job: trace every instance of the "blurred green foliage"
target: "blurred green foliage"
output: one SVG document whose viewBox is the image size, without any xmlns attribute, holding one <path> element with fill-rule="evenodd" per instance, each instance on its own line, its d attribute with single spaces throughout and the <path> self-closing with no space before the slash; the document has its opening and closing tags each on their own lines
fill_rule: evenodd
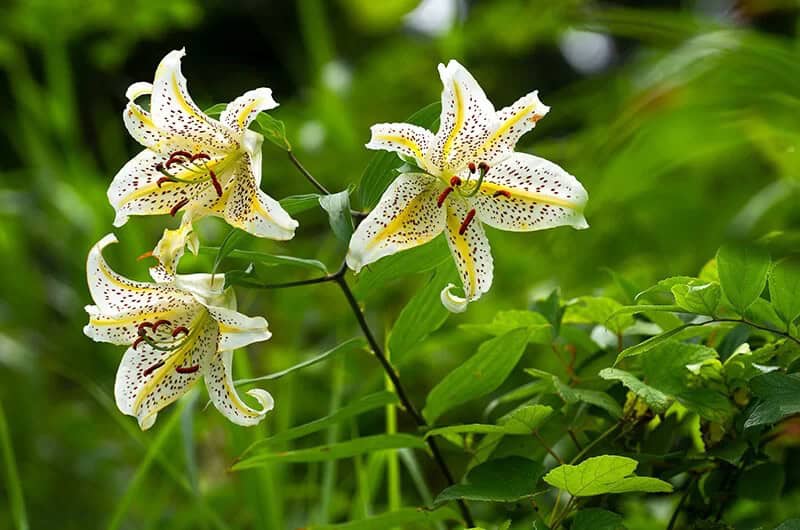
<svg viewBox="0 0 800 530">
<path fill-rule="evenodd" d="M 121 125 L 124 91 L 131 82 L 149 79 L 166 51 L 186 45 L 185 71 L 194 97 L 204 109 L 257 86 L 271 86 L 281 106 L 271 114 L 286 123 L 289 140 L 308 170 L 335 192 L 357 183 L 372 154 L 363 148 L 371 123 L 402 120 L 439 97 L 436 63 L 455 57 L 469 68 L 499 108 L 534 88 L 553 110 L 517 148 L 557 162 L 579 178 L 589 192 L 589 230 L 514 234 L 490 230 L 496 269 L 492 292 L 403 353 L 401 375 L 418 407 L 443 377 L 477 351 L 481 332 L 468 327 L 491 322 L 499 310 L 526 309 L 558 287 L 564 299 L 598 293 L 623 305 L 660 278 L 696 274 L 724 241 L 754 239 L 780 230 L 782 237 L 771 239 L 776 258 L 796 249 L 800 212 L 796 207 L 800 161 L 800 68 L 796 2 L 778 0 L 619 2 L 511 0 L 460 2 L 452 24 L 434 35 L 410 28 L 404 18 L 417 2 L 363 0 L 267 2 L 11 0 L 0 4 L 0 266 L 0 396 L 19 481 L 5 467 L 0 484 L 0 528 L 13 519 L 23 501 L 31 528 L 293 528 L 365 517 L 403 506 L 427 505 L 446 485 L 423 452 L 400 451 L 400 462 L 379 452 L 318 464 L 274 464 L 237 474 L 227 470 L 251 442 L 326 415 L 385 386 L 378 364 L 358 349 L 267 384 L 278 405 L 261 426 L 248 430 L 227 424 L 197 393 L 169 410 L 153 430 L 144 434 L 115 408 L 111 392 L 120 349 L 90 342 L 81 332 L 86 319 L 85 254 L 109 229 L 113 214 L 104 194 L 112 175 L 138 149 Z M 359 332 L 334 285 L 279 291 L 237 290 L 243 311 L 267 316 L 274 338 L 236 357 L 238 378 L 275 372 L 316 356 Z M 792 468 L 800 454 L 787 434 L 782 497 L 754 500 L 749 492 L 727 505 L 726 520 L 738 528 L 770 528 L 799 513 L 800 479 Z M 299 235 L 289 243 L 247 240 L 249 250 L 317 259 L 335 271 L 345 245 L 329 235 L 327 213 L 314 208 L 299 214 Z M 383 280 L 360 295 L 380 340 L 430 273 Z M 121 244 L 108 254 L 116 270 L 144 279 L 145 267 L 134 258 L 152 248 L 165 219 L 135 218 L 119 231 Z M 298 442 L 281 441 L 280 450 L 335 444 L 360 435 L 382 434 L 393 416 L 375 410 Z M 277 146 L 265 144 L 263 187 L 277 198 L 314 192 Z M 641 502 L 634 497 L 616 501 L 628 529 L 665 528 L 679 495 Z M 530 377 L 517 369 L 497 391 L 445 414 L 448 423 L 481 423 L 483 408 L 510 390 L 530 384 Z M 560 374 L 564 369 L 548 345 L 530 345 L 523 366 Z M 524 516 L 530 505 L 474 505 L 476 516 L 496 521 Z M 272 281 L 300 280 L 314 271 L 272 265 L 262 272 Z M 228 229 L 210 219 L 199 226 L 204 244 L 220 245 Z M 469 458 L 451 446 L 445 455 L 462 477 Z M 187 270 L 210 270 L 214 255 L 185 260 Z M 414 426 L 399 411 L 397 431 L 413 432 Z M 570 326 L 560 331 L 571 342 L 587 341 Z M 725 476 L 711 476 L 696 495 L 701 496 Z M 608 367 L 587 360 L 586 371 Z"/>
</svg>

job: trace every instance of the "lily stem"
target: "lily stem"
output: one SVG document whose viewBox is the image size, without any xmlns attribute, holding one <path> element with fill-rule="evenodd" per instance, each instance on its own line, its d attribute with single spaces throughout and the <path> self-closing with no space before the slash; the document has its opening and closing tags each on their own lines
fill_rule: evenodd
<svg viewBox="0 0 800 530">
<path fill-rule="evenodd" d="M 289 159 L 292 163 L 307 180 L 320 192 L 325 195 L 329 195 L 332 193 L 315 178 L 310 174 L 295 156 L 292 150 L 287 151 Z"/>
<path fill-rule="evenodd" d="M 340 287 L 352 310 L 366 339 L 390 380 L 403 407 L 414 420 L 419 427 L 428 427 L 427 422 L 410 400 L 400 380 L 399 375 L 386 356 L 374 336 L 358 303 L 343 274 L 338 275 L 333 279 Z M 434 437 L 429 437 L 425 439 L 431 451 L 434 460 L 451 486 L 455 484 L 453 475 L 443 457 Z M 458 505 L 467 527 L 475 526 L 470 510 L 463 500 L 459 498 Z"/>
</svg>

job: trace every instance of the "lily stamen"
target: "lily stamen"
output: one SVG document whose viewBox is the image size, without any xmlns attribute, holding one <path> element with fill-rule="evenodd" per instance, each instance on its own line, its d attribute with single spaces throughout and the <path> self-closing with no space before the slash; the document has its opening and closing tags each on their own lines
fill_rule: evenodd
<svg viewBox="0 0 800 530">
<path fill-rule="evenodd" d="M 184 198 L 174 205 L 169 212 L 172 217 L 174 217 L 180 209 L 184 206 L 189 203 L 189 199 L 188 198 Z"/>
<path fill-rule="evenodd" d="M 437 206 L 441 209 L 442 205 L 448 196 L 453 190 L 453 188 L 451 187 L 446 187 L 440 194 L 437 199 Z"/>
<path fill-rule="evenodd" d="M 162 366 L 164 366 L 165 362 L 164 360 L 160 360 L 143 371 L 143 376 L 147 376 L 151 374 L 154 371 Z"/>
<path fill-rule="evenodd" d="M 511 193 L 507 190 L 498 190 L 493 194 L 493 198 L 497 198 L 499 196 L 503 196 L 510 199 L 511 197 Z"/>
<path fill-rule="evenodd" d="M 180 366 L 175 368 L 176 372 L 182 374 L 189 374 L 197 372 L 199 369 L 199 365 L 192 365 L 194 366 L 184 367 Z"/>
<path fill-rule="evenodd" d="M 476 209 L 471 209 L 467 214 L 464 220 L 461 224 L 459 230 L 459 235 L 463 235 L 466 231 L 469 225 L 476 213 Z"/>
<path fill-rule="evenodd" d="M 178 334 L 183 333 L 184 335 L 188 335 L 189 331 L 186 327 L 182 326 L 178 326 L 173 330 L 171 334 L 173 338 L 177 337 Z"/>
<path fill-rule="evenodd" d="M 450 180 L 450 185 L 454 187 L 459 187 L 462 183 L 461 179 L 457 176 L 453 176 Z"/>
<path fill-rule="evenodd" d="M 153 333 L 156 333 L 158 328 L 162 325 L 171 325 L 171 322 L 168 320 L 163 319 L 156 321 L 152 326 Z"/>
</svg>

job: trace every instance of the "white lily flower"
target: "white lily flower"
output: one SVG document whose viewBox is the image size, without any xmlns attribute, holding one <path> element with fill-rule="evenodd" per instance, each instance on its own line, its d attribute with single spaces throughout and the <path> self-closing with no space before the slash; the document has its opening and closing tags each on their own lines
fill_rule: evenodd
<svg viewBox="0 0 800 530">
<path fill-rule="evenodd" d="M 99 241 L 90 251 L 87 262 L 87 280 L 95 305 L 85 307 L 90 319 L 83 332 L 95 341 L 128 346 L 116 376 L 115 397 L 118 408 L 125 414 L 136 417 L 141 428 L 145 430 L 152 426 L 159 411 L 182 396 L 203 375 L 212 402 L 220 412 L 233 422 L 242 425 L 256 425 L 274 406 L 273 398 L 266 390 L 253 389 L 246 392 L 259 403 L 259 410 L 248 406 L 235 391 L 231 370 L 233 350 L 271 337 L 267 322 L 263 317 L 248 317 L 236 311 L 235 295 L 231 289 L 224 290 L 224 275 L 196 274 L 171 276 L 168 280 L 162 267 L 150 269 L 157 283 L 139 282 L 128 279 L 112 271 L 102 256 L 103 248 L 118 240 L 112 233 Z"/>
<path fill-rule="evenodd" d="M 452 294 L 453 284 L 448 285 L 441 293 L 442 302 L 450 311 L 460 312 L 490 288 L 493 276 L 493 261 L 482 223 L 507 231 L 532 231 L 567 225 L 580 229 L 589 227 L 582 212 L 589 195 L 576 178 L 555 164 L 539 157 L 514 151 L 519 138 L 550 110 L 539 100 L 536 90 L 498 112 L 469 72 L 455 60 L 446 65 L 438 65 L 443 86 L 440 130 L 435 134 L 421 127 L 403 123 L 378 124 L 371 127 L 372 137 L 366 148 L 392 151 L 416 165 L 419 169 L 399 175 L 384 193 L 378 204 L 359 225 L 351 240 L 347 258 L 348 265 L 357 272 L 364 266 L 388 255 L 429 242 L 443 231 L 458 268 L 464 289 L 464 297 Z"/>
<path fill-rule="evenodd" d="M 128 131 L 145 149 L 125 165 L 115 176 L 107 195 L 116 212 L 115 227 L 123 226 L 130 215 L 183 214 L 183 225 L 206 215 L 221 217 L 229 224 L 257 236 L 279 240 L 291 239 L 298 224 L 277 202 L 260 189 L 262 160 L 261 149 L 263 136 L 247 128 L 259 113 L 278 106 L 269 88 L 259 88 L 248 92 L 231 102 L 216 120 L 203 113 L 190 98 L 180 64 L 185 52 L 182 48 L 166 55 L 157 68 L 153 84 L 142 82 L 131 84 L 126 94 L 129 101 L 122 116 Z M 150 95 L 150 112 L 144 110 L 136 101 L 138 97 Z"/>
</svg>

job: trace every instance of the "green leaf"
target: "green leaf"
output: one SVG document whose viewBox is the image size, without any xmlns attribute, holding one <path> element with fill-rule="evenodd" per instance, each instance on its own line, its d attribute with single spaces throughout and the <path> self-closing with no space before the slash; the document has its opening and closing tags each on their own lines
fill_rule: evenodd
<svg viewBox="0 0 800 530">
<path fill-rule="evenodd" d="M 637 301 L 645 299 L 655 302 L 659 302 L 665 299 L 669 299 L 672 294 L 672 288 L 676 285 L 686 285 L 694 281 L 697 281 L 697 278 L 685 276 L 677 276 L 675 277 L 671 277 L 661 280 L 655 285 L 639 293 L 635 296 L 635 300 Z"/>
<path fill-rule="evenodd" d="M 215 253 L 218 259 L 221 256 L 233 259 L 238 259 L 269 266 L 285 265 L 289 265 L 318 270 L 327 274 L 328 270 L 324 263 L 314 259 L 299 258 L 294 256 L 274 255 L 261 252 L 244 250 L 230 249 L 223 253 L 221 247 L 201 247 L 199 252 L 210 254 Z"/>
<path fill-rule="evenodd" d="M 753 406 L 744 424 L 745 428 L 775 423 L 788 416 L 800 412 L 800 374 L 769 373 L 753 378 L 750 383 L 752 393 L 759 398 L 758 402 Z"/>
<path fill-rule="evenodd" d="M 360 206 L 366 209 L 373 208 L 378 202 L 384 191 L 397 175 L 395 169 L 404 164 L 395 152 L 381 151 L 374 154 L 362 175 L 358 189 Z M 441 107 L 439 102 L 427 105 L 413 114 L 405 122 L 433 130 L 438 121 Z"/>
<path fill-rule="evenodd" d="M 674 328 L 659 335 L 654 336 L 640 343 L 625 349 L 619 353 L 615 361 L 614 365 L 618 364 L 624 359 L 639 356 L 664 343 L 679 335 L 683 338 L 687 338 L 683 332 L 685 331 L 689 334 L 697 331 L 700 327 L 690 323 Z"/>
<path fill-rule="evenodd" d="M 217 103 L 203 111 L 204 113 L 209 116 L 216 118 L 226 109 L 228 103 Z"/>
<path fill-rule="evenodd" d="M 28 530 L 29 526 L 25 504 L 23 490 L 19 475 L 14 451 L 4 409 L 2 403 L 0 403 L 0 454 L 2 454 L 2 460 L 4 471 L 4 488 L 8 496 L 8 514 L 16 530 Z"/>
<path fill-rule="evenodd" d="M 304 527 L 304 530 L 368 530 L 411 527 L 412 524 L 414 529 L 420 524 L 427 527 L 432 523 L 449 520 L 456 521 L 461 518 L 451 509 L 445 507 L 434 510 L 423 508 L 406 508 L 340 524 L 313 524 Z"/>
<path fill-rule="evenodd" d="M 761 294 L 764 289 L 770 266 L 770 258 L 768 253 L 761 248 L 750 246 L 723 246 L 717 253 L 717 263 L 722 290 L 729 301 L 739 314 L 743 314 L 746 310 Z"/>
<path fill-rule="evenodd" d="M 532 405 L 524 405 L 513 410 L 498 420 L 498 424 L 502 426 L 506 434 L 530 435 L 537 430 L 552 413 L 553 409 L 549 406 L 537 404 Z"/>
<path fill-rule="evenodd" d="M 632 492 L 672 492 L 672 486 L 668 483 L 652 477 L 640 477 L 633 474 L 639 462 L 630 458 L 612 455 L 604 455 L 587 459 L 577 465 L 564 464 L 553 469 L 544 477 L 545 482 L 567 492 L 576 497 L 581 497 Z"/>
<path fill-rule="evenodd" d="M 663 413 L 669 406 L 671 401 L 669 397 L 661 391 L 646 384 L 641 381 L 636 377 L 628 372 L 614 368 L 606 368 L 599 372 L 600 377 L 607 380 L 617 380 L 639 397 L 656 413 Z"/>
<path fill-rule="evenodd" d="M 772 530 L 800 530 L 800 518 L 796 518 L 794 519 L 790 519 L 785 521 L 778 526 Z"/>
<path fill-rule="evenodd" d="M 458 424 L 432 429 L 425 433 L 424 437 L 427 438 L 431 436 L 445 436 L 455 434 L 483 434 L 496 433 L 505 434 L 506 430 L 503 426 L 488 424 Z"/>
<path fill-rule="evenodd" d="M 576 388 L 566 385 L 556 376 L 548 372 L 536 369 L 526 369 L 526 372 L 535 377 L 541 378 L 550 382 L 552 391 L 559 395 L 567 405 L 582 402 L 596 406 L 605 410 L 611 415 L 616 418 L 622 417 L 623 411 L 621 406 L 610 396 L 604 392 L 593 390 Z"/>
<path fill-rule="evenodd" d="M 282 431 L 268 438 L 259 440 L 246 449 L 236 460 L 241 460 L 245 455 L 264 445 L 273 445 L 306 436 L 340 423 L 345 420 L 374 409 L 397 403 L 397 398 L 394 393 L 387 391 L 381 391 L 363 397 L 337 410 L 329 415 L 311 422 L 293 427 Z"/>
<path fill-rule="evenodd" d="M 587 508 L 577 512 L 575 516 L 570 530 L 624 530 L 627 528 L 622 524 L 623 519 L 621 515 L 610 511 L 598 508 Z"/>
<path fill-rule="evenodd" d="M 428 335 L 441 327 L 451 313 L 440 303 L 440 292 L 443 286 L 442 276 L 446 276 L 447 272 L 440 270 L 436 272 L 422 289 L 418 290 L 401 312 L 394 325 L 389 336 L 389 348 L 394 364 L 400 364 L 410 354 L 412 349 L 422 342 Z"/>
<path fill-rule="evenodd" d="M 228 255 L 236 249 L 236 247 L 248 234 L 240 229 L 233 228 L 226 236 L 219 248 L 209 247 L 201 247 L 199 252 L 211 252 L 215 253 L 215 256 L 212 268 L 212 274 L 215 274 L 218 270 L 219 266 Z"/>
<path fill-rule="evenodd" d="M 717 423 L 724 423 L 732 417 L 737 411 L 726 395 L 710 388 L 697 388 L 695 389 L 684 389 L 676 395 L 679 402 L 688 409 L 698 414 L 702 418 Z"/>
<path fill-rule="evenodd" d="M 291 145 L 286 136 L 286 131 L 285 124 L 281 121 L 274 118 L 267 113 L 259 113 L 254 123 L 256 131 L 261 133 L 265 138 L 280 148 L 286 151 L 291 151 Z"/>
<path fill-rule="evenodd" d="M 717 352 L 711 348 L 701 345 L 669 340 L 663 342 L 643 355 L 642 360 L 642 370 L 649 385 L 669 394 L 678 395 L 685 389 L 691 372 L 685 367 L 688 365 L 701 363 L 706 360 L 717 358 Z"/>
<path fill-rule="evenodd" d="M 529 342 L 547 344 L 552 341 L 552 326 L 543 315 L 532 311 L 520 310 L 507 310 L 496 313 L 493 319 L 490 323 L 477 324 L 464 324 L 459 327 L 462 329 L 495 336 L 504 334 L 514 329 L 525 328 L 530 331 Z"/>
<path fill-rule="evenodd" d="M 674 285 L 671 289 L 672 294 L 674 295 L 676 304 L 691 313 L 706 315 L 715 315 L 721 298 L 721 289 L 719 285 L 715 283 L 706 283 L 697 281 L 693 281 L 687 284 L 682 284 Z"/>
<path fill-rule="evenodd" d="M 511 331 L 481 344 L 477 353 L 446 376 L 428 395 L 423 414 L 428 421 L 433 423 L 445 412 L 460 404 L 485 395 L 496 389 L 506 379 L 518 362 L 524 352 L 530 332 L 524 328 Z"/>
<path fill-rule="evenodd" d="M 544 470 L 540 463 L 518 456 L 503 457 L 485 462 L 473 468 L 466 476 L 466 483 L 450 486 L 440 493 L 434 501 L 435 505 L 450 501 L 459 499 L 490 502 L 513 502 L 536 495 L 536 486 Z"/>
<path fill-rule="evenodd" d="M 353 232 L 353 223 L 351 214 L 348 189 L 334 194 L 319 196 L 319 203 L 324 210 L 328 213 L 330 226 L 337 238 L 344 242 L 348 243 Z"/>
<path fill-rule="evenodd" d="M 783 487 L 785 483 L 785 469 L 782 464 L 771 462 L 767 462 L 755 466 L 745 470 L 736 482 L 738 497 L 766 503 L 780 499 Z"/>
<path fill-rule="evenodd" d="M 777 313 L 784 322 L 788 324 L 793 323 L 800 315 L 800 257 L 796 256 L 777 261 L 769 273 L 769 289 L 771 302 Z"/>
<path fill-rule="evenodd" d="M 434 269 L 447 260 L 452 260 L 446 241 L 443 236 L 439 236 L 429 243 L 385 257 L 366 267 L 358 274 L 356 283 L 353 290 L 357 298 L 364 299 L 370 295 L 380 291 L 383 286 L 388 282 L 408 274 L 424 272 Z"/>
<path fill-rule="evenodd" d="M 273 452 L 260 452 L 244 459 L 234 464 L 231 469 L 237 471 L 258 467 L 271 462 L 293 463 L 304 462 L 318 462 L 348 458 L 358 455 L 382 450 L 406 448 L 412 448 L 423 449 L 426 445 L 422 438 L 406 434 L 385 434 L 363 437 L 338 443 L 291 451 Z"/>
<path fill-rule="evenodd" d="M 533 309 L 544 316 L 553 328 L 552 335 L 557 337 L 560 333 L 560 326 L 563 318 L 564 308 L 561 304 L 559 292 L 557 289 L 554 289 L 547 298 L 538 300 L 534 302 Z"/>
<path fill-rule="evenodd" d="M 563 319 L 563 323 L 592 323 L 601 325 L 618 334 L 622 333 L 624 329 L 634 324 L 634 319 L 629 315 L 618 313 L 624 306 L 612 298 L 587 296 L 570 301 L 566 308 Z"/>
<path fill-rule="evenodd" d="M 290 196 L 284 198 L 279 201 L 281 205 L 289 214 L 293 215 L 319 206 L 319 199 L 322 195 L 315 193 Z"/>
</svg>

